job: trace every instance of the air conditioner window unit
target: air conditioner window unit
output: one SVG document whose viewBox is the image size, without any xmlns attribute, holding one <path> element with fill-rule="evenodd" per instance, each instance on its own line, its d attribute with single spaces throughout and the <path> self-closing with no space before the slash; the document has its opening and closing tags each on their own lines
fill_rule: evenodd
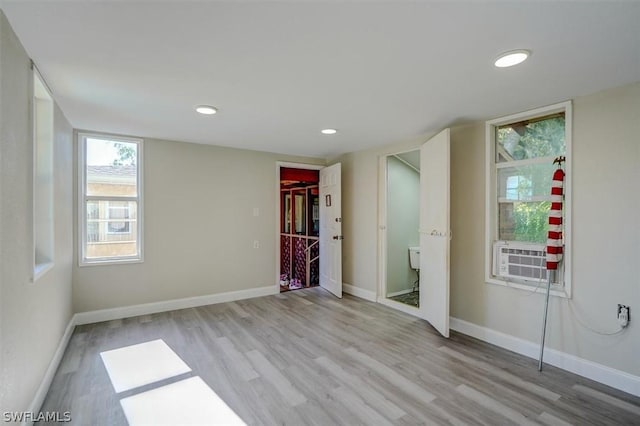
<svg viewBox="0 0 640 426">
<path fill-rule="evenodd" d="M 546 247 L 541 244 L 528 243 L 524 242 L 498 241 L 494 243 L 494 254 L 493 275 L 497 277 L 538 282 L 547 280 L 546 257 Z"/>
</svg>

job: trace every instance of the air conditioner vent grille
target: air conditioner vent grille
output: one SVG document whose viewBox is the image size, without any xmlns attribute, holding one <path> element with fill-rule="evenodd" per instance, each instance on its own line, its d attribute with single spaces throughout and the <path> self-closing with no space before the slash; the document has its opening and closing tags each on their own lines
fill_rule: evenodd
<svg viewBox="0 0 640 426">
<path fill-rule="evenodd" d="M 540 281 L 539 280 L 547 280 L 546 259 L 546 254 L 544 246 L 526 243 L 515 243 L 497 242 L 494 247 L 494 276 Z"/>
</svg>

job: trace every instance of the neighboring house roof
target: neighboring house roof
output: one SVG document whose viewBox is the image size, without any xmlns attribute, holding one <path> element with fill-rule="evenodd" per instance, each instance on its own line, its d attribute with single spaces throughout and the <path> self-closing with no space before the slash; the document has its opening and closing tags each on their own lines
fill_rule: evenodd
<svg viewBox="0 0 640 426">
<path fill-rule="evenodd" d="M 114 165 L 96 166 L 89 165 L 87 168 L 87 183 L 103 183 L 126 184 L 136 184 L 137 166 L 133 165 L 113 166 Z"/>
</svg>

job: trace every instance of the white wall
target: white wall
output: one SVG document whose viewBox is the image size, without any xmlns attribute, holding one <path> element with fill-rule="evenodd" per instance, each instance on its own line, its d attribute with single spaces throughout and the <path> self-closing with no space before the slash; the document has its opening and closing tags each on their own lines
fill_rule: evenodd
<svg viewBox="0 0 640 426">
<path fill-rule="evenodd" d="M 276 180 L 276 161 L 284 161 L 323 164 L 324 160 L 292 157 L 267 153 L 171 141 L 146 139 L 144 145 L 144 263 L 103 266 L 74 266 L 73 293 L 74 311 L 82 312 L 271 286 L 276 290 L 276 201 L 279 190 Z M 253 241 L 258 239 L 260 247 L 253 249 Z M 259 208 L 259 216 L 253 217 L 254 207 Z"/>
<path fill-rule="evenodd" d="M 54 164 L 55 266 L 35 283 L 30 282 L 33 269 L 33 233 L 32 210 L 33 189 L 31 103 L 33 77 L 29 58 L 0 10 L 0 136 L 1 140 L 0 163 L 0 242 L 0 411 L 24 411 L 28 409 L 51 361 L 72 315 L 71 299 L 72 243 L 72 128 L 56 105 L 54 109 Z"/>
<path fill-rule="evenodd" d="M 640 180 L 640 83 L 576 99 L 574 103 L 573 156 L 573 244 L 574 258 L 572 307 L 582 322 L 602 331 L 616 331 L 615 309 L 618 303 L 630 304 L 632 322 L 623 334 L 608 337 L 597 335 L 580 325 L 565 299 L 552 298 L 549 317 L 548 347 L 640 377 L 640 328 L 633 312 L 640 312 L 640 225 L 638 218 L 640 195 L 637 185 Z M 539 342 L 543 302 L 542 295 L 527 296 L 522 291 L 486 284 L 484 280 L 484 245 L 485 161 L 484 121 L 452 129 L 451 158 L 451 219 L 454 238 L 451 243 L 451 316 L 535 343 Z M 346 282 L 363 289 L 374 290 L 376 253 L 376 228 L 377 154 L 386 151 L 399 152 L 407 143 L 342 156 L 344 176 L 343 185 L 345 216 L 344 274 Z"/>
<path fill-rule="evenodd" d="M 387 161 L 387 223 L 386 227 L 387 237 L 387 295 L 413 289 L 413 282 L 417 279 L 416 272 L 410 267 L 408 247 L 419 245 L 419 234 L 420 174 L 415 170 L 393 156 L 388 156 Z"/>
</svg>

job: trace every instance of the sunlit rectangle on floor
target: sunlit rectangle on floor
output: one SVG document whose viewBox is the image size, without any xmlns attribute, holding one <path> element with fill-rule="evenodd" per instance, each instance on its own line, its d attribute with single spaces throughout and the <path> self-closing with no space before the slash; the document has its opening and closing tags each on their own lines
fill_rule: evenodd
<svg viewBox="0 0 640 426">
<path fill-rule="evenodd" d="M 201 378 L 196 376 L 123 399 L 120 402 L 130 426 L 154 425 L 247 425 Z"/>
<path fill-rule="evenodd" d="M 100 354 L 114 388 L 117 393 L 121 392 L 192 371 L 173 350 L 162 340 L 156 340 L 134 345 L 103 352 Z"/>
</svg>

